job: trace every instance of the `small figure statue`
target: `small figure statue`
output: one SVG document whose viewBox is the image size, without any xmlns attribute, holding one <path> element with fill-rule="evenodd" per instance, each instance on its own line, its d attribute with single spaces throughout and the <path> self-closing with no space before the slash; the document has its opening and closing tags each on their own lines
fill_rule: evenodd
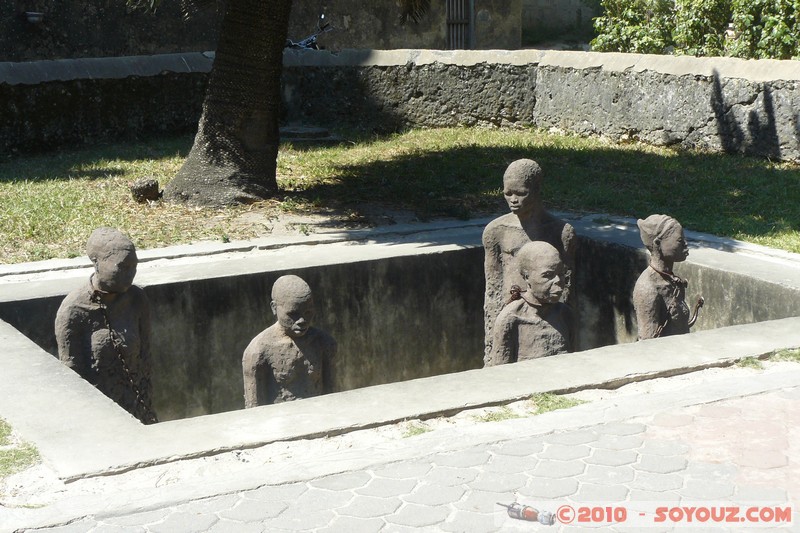
<svg viewBox="0 0 800 533">
<path fill-rule="evenodd" d="M 271 308 L 278 321 L 255 337 L 244 351 L 243 360 L 244 395 L 246 408 L 282 402 L 324 394 L 332 391 L 332 362 L 337 350 L 336 342 L 328 333 L 310 326 L 315 312 L 311 289 L 306 282 L 297 276 L 287 275 L 277 279 L 272 288 Z"/>
<path fill-rule="evenodd" d="M 484 361 L 487 365 L 492 349 L 493 336 L 492 329 L 496 319 L 510 293 L 511 287 L 524 285 L 514 262 L 515 257 L 522 246 L 531 241 L 545 241 L 557 249 L 566 268 L 562 301 L 570 303 L 571 278 L 575 260 L 576 238 L 574 229 L 571 225 L 547 212 L 544 207 L 541 197 L 543 173 L 539 165 L 531 159 L 521 159 L 510 163 L 503 176 L 504 196 L 512 213 L 501 216 L 489 223 L 483 233 L 483 244 L 485 251 L 485 291 L 484 308 L 485 330 L 485 348 Z"/>
<path fill-rule="evenodd" d="M 638 325 L 638 336 L 639 340 L 687 333 L 696 320 L 700 308 L 704 302 L 703 298 L 699 297 L 692 316 L 684 299 L 688 281 L 673 274 L 673 263 L 684 261 L 688 256 L 689 251 L 682 226 L 677 220 L 666 215 L 655 214 L 637 222 L 643 243 L 650 253 L 649 267 L 638 278 L 633 294 L 633 299 Z"/>
<path fill-rule="evenodd" d="M 61 361 L 142 422 L 146 424 L 157 422 L 151 403 L 150 315 L 149 302 L 143 290 L 133 284 L 138 262 L 135 247 L 130 239 L 114 228 L 101 227 L 93 232 L 87 242 L 87 253 L 94 266 L 94 272 L 86 284 L 68 294 L 58 310 L 55 325 L 59 356 Z"/>
<path fill-rule="evenodd" d="M 517 254 L 519 272 L 525 281 L 527 289 L 523 290 L 516 286 L 512 287 L 512 297 L 497 317 L 494 327 L 493 352 L 485 366 L 490 366 L 549 356 L 572 351 L 574 344 L 574 323 L 572 311 L 568 305 L 559 301 L 563 293 L 565 267 L 557 250 L 545 241 L 534 241 L 524 245 Z"/>
</svg>

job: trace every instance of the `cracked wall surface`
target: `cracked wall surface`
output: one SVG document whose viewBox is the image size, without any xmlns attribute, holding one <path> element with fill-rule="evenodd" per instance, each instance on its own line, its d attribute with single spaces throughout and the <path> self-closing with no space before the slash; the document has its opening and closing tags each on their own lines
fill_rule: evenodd
<svg viewBox="0 0 800 533">
<path fill-rule="evenodd" d="M 586 135 L 601 135 L 616 140 L 639 140 L 653 144 L 758 155 L 780 160 L 800 161 L 800 62 L 789 61 L 653 56 L 634 54 L 539 51 L 346 50 L 339 53 L 290 50 L 284 56 L 283 96 L 285 122 L 334 126 L 348 125 L 382 134 L 406 127 L 495 126 L 554 128 Z M 0 143 L 11 149 L 29 150 L 154 133 L 175 133 L 195 126 L 200 114 L 203 89 L 214 54 L 175 54 L 158 56 L 0 64 Z"/>
</svg>

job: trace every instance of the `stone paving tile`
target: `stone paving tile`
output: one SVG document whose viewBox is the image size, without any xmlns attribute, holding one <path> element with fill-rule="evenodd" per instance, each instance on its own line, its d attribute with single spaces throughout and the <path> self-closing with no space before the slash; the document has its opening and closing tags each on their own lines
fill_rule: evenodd
<svg viewBox="0 0 800 533">
<path fill-rule="evenodd" d="M 587 430 L 580 430 L 576 431 L 565 431 L 549 435 L 544 438 L 545 442 L 549 444 L 576 445 L 592 443 L 598 439 L 598 435 L 595 431 Z"/>
<path fill-rule="evenodd" d="M 149 525 L 148 528 L 152 533 L 203 533 L 219 521 L 219 517 L 213 514 L 200 514 L 181 512 L 173 512 L 162 522 L 155 524 Z"/>
<path fill-rule="evenodd" d="M 502 524 L 502 518 L 496 513 L 492 514 L 476 513 L 464 511 L 458 511 L 447 521 L 438 525 L 441 530 L 456 533 L 462 533 L 466 532 L 473 533 L 488 533 L 500 531 L 500 524 Z"/>
<path fill-rule="evenodd" d="M 602 435 L 593 443 L 593 447 L 612 450 L 628 450 L 638 448 L 643 444 L 643 438 L 638 434 L 636 435 Z"/>
<path fill-rule="evenodd" d="M 502 474 L 491 472 L 485 472 L 480 474 L 473 482 L 469 483 L 470 490 L 479 490 L 502 493 L 512 492 L 526 485 L 528 481 L 528 477 L 523 474 Z"/>
<path fill-rule="evenodd" d="M 566 461 L 588 457 L 592 450 L 586 445 L 574 445 L 550 444 L 537 456 L 542 459 L 552 459 Z"/>
<path fill-rule="evenodd" d="M 208 533 L 264 533 L 265 531 L 264 527 L 260 522 L 252 523 L 246 523 L 238 522 L 221 518 L 217 523 L 208 530 Z"/>
<path fill-rule="evenodd" d="M 652 440 L 645 440 L 639 451 L 641 454 L 656 455 L 680 455 L 684 454 L 689 450 L 689 446 L 680 440 L 668 440 L 654 439 Z"/>
<path fill-rule="evenodd" d="M 360 471 L 355 471 L 351 472 L 347 472 L 316 479 L 308 483 L 312 487 L 330 490 L 347 490 L 360 488 L 367 484 L 373 478 L 368 472 Z"/>
<path fill-rule="evenodd" d="M 223 510 L 218 513 L 220 517 L 239 522 L 251 522 L 275 517 L 288 508 L 290 504 L 287 502 L 266 502 L 244 499 L 232 508 Z"/>
<path fill-rule="evenodd" d="M 729 464 L 720 464 L 697 461 L 691 461 L 684 472 L 684 475 L 688 478 L 706 479 L 713 481 L 725 481 L 733 479 L 738 474 L 738 469 L 735 465 Z"/>
<path fill-rule="evenodd" d="M 622 436 L 635 435 L 646 431 L 646 426 L 641 423 L 617 422 L 604 424 L 597 427 L 597 432 L 601 434 Z"/>
<path fill-rule="evenodd" d="M 544 444 L 541 438 L 530 438 L 526 439 L 523 439 L 508 441 L 504 443 L 494 445 L 491 449 L 492 453 L 499 455 L 516 456 L 526 456 L 536 454 L 542 451 Z"/>
<path fill-rule="evenodd" d="M 293 505 L 278 516 L 264 521 L 263 523 L 265 531 L 270 532 L 276 529 L 281 529 L 291 531 L 302 531 L 311 530 L 328 526 L 336 516 L 333 511 L 327 510 L 312 510 L 300 505 Z"/>
<path fill-rule="evenodd" d="M 339 516 L 332 521 L 329 526 L 318 529 L 315 533 L 379 533 L 385 525 L 384 520 L 379 518 L 363 519 L 343 516 Z"/>
<path fill-rule="evenodd" d="M 215 497 L 192 501 L 175 507 L 175 511 L 200 514 L 211 514 L 233 508 L 242 499 L 240 494 L 229 494 Z"/>
<path fill-rule="evenodd" d="M 450 513 L 450 509 L 444 506 L 434 507 L 424 505 L 410 504 L 405 504 L 399 511 L 392 515 L 385 517 L 387 523 L 412 527 L 416 528 L 432 526 L 444 521 Z M 387 527 L 387 531 L 392 531 L 392 527 Z"/>
<path fill-rule="evenodd" d="M 367 485 L 355 491 L 358 494 L 369 496 L 384 497 L 399 496 L 409 494 L 414 488 L 417 485 L 418 481 L 414 479 L 373 478 Z"/>
<path fill-rule="evenodd" d="M 707 480 L 695 479 L 687 479 L 684 486 L 680 491 L 684 500 L 704 501 L 711 500 L 719 500 L 727 498 L 733 495 L 735 488 L 734 484 L 727 482 L 711 482 Z"/>
<path fill-rule="evenodd" d="M 586 471 L 576 478 L 582 483 L 589 483 L 605 485 L 616 485 L 631 482 L 634 478 L 634 470 L 628 466 L 621 466 L 613 467 L 598 465 L 588 465 Z"/>
<path fill-rule="evenodd" d="M 443 505 L 456 502 L 460 500 L 467 490 L 462 486 L 449 486 L 424 482 L 419 484 L 411 494 L 401 498 L 408 503 L 418 503 L 432 506 Z"/>
<path fill-rule="evenodd" d="M 298 507 L 304 508 L 310 511 L 336 509 L 346 505 L 356 496 L 350 491 L 332 491 L 321 489 L 311 488 L 291 503 L 291 508 Z"/>
<path fill-rule="evenodd" d="M 638 489 L 631 489 L 629 493 L 629 502 L 678 502 L 681 498 L 679 493 L 674 491 L 654 491 Z"/>
<path fill-rule="evenodd" d="M 653 455 L 641 454 L 638 462 L 633 465 L 636 470 L 645 472 L 666 474 L 685 470 L 688 464 L 688 460 L 680 456 L 671 456 Z"/>
<path fill-rule="evenodd" d="M 108 517 L 103 519 L 103 522 L 112 525 L 128 526 L 145 525 L 160 522 L 168 516 L 171 512 L 171 510 L 167 508 L 151 511 L 115 517 Z"/>
<path fill-rule="evenodd" d="M 586 464 L 580 461 L 568 461 L 542 460 L 530 474 L 535 477 L 558 478 L 571 478 L 579 475 L 584 472 L 586 468 Z"/>
<path fill-rule="evenodd" d="M 373 471 L 374 475 L 379 477 L 401 479 L 419 479 L 426 475 L 434 466 L 428 462 L 398 462 Z"/>
<path fill-rule="evenodd" d="M 682 475 L 678 474 L 658 474 L 643 472 L 637 472 L 633 481 L 628 484 L 631 489 L 644 490 L 658 492 L 677 490 L 682 488 L 684 483 L 684 479 Z"/>
<path fill-rule="evenodd" d="M 435 467 L 425 476 L 425 480 L 432 483 L 437 483 L 444 485 L 452 486 L 470 483 L 478 476 L 479 470 L 472 468 L 436 467 Z"/>
<path fill-rule="evenodd" d="M 626 486 L 622 485 L 611 486 L 607 485 L 600 485 L 585 483 L 581 483 L 577 493 L 571 496 L 572 500 L 578 502 L 592 503 L 599 502 L 622 502 L 628 497 L 629 490 Z"/>
<path fill-rule="evenodd" d="M 485 472 L 490 472 L 510 474 L 519 473 L 534 469 L 540 461 L 535 455 L 525 456 L 493 455 L 488 463 L 480 468 Z"/>
<path fill-rule="evenodd" d="M 583 461 L 589 464 L 594 464 L 608 466 L 620 466 L 632 464 L 638 460 L 639 454 L 634 450 L 617 450 L 597 449 L 593 451 L 590 457 L 588 457 Z"/>
<path fill-rule="evenodd" d="M 443 454 L 439 454 L 433 457 L 430 461 L 435 465 L 440 466 L 463 467 L 469 467 L 483 465 L 489 463 L 490 455 L 487 449 L 477 449 L 460 452 L 452 452 Z"/>
<path fill-rule="evenodd" d="M 735 502 L 740 503 L 770 502 L 772 504 L 780 504 L 790 501 L 786 490 L 777 487 L 750 485 L 738 485 L 731 499 Z"/>
<path fill-rule="evenodd" d="M 769 469 L 782 467 L 788 465 L 788 459 L 784 454 L 773 450 L 743 450 L 735 460 L 735 463 L 740 466 L 747 466 L 762 469 Z"/>
<path fill-rule="evenodd" d="M 527 485 L 519 490 L 519 494 L 529 497 L 548 499 L 554 499 L 572 495 L 577 492 L 579 484 L 576 479 L 558 479 L 536 478 L 529 481 Z"/>
<path fill-rule="evenodd" d="M 402 501 L 397 497 L 384 498 L 358 495 L 351 500 L 347 506 L 337 509 L 336 513 L 341 516 L 347 516 L 359 518 L 375 518 L 384 516 L 393 513 L 402 505 Z"/>
<path fill-rule="evenodd" d="M 499 507 L 496 502 L 500 502 L 508 504 L 514 502 L 514 494 L 493 492 L 477 490 L 470 490 L 463 499 L 452 505 L 457 509 L 479 513 L 491 513 L 497 511 Z"/>
<path fill-rule="evenodd" d="M 276 485 L 269 485 L 261 487 L 257 489 L 248 491 L 241 494 L 244 498 L 262 501 L 293 501 L 310 488 L 304 483 L 292 483 L 294 484 Z"/>
</svg>

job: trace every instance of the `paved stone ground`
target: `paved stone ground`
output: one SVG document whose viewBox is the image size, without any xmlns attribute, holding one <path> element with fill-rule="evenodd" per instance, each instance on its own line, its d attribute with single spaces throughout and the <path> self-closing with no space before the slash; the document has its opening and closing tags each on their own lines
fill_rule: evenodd
<svg viewBox="0 0 800 533">
<path fill-rule="evenodd" d="M 371 532 L 437 531 L 458 532 L 524 531 L 573 531 L 587 528 L 557 522 L 553 527 L 510 519 L 497 503 L 519 502 L 569 518 L 571 514 L 558 508 L 569 504 L 576 513 L 582 508 L 625 509 L 626 522 L 590 524 L 597 531 L 800 531 L 800 384 L 740 399 L 732 389 L 728 399 L 619 421 L 558 431 L 548 434 L 488 442 L 403 460 L 282 485 L 270 485 L 133 514 L 82 519 L 47 531 L 107 533 L 116 532 L 260 532 L 264 531 Z M 749 506 L 789 508 L 793 510 L 793 525 L 729 523 L 654 523 L 654 512 L 657 506 L 737 507 L 742 517 Z M 488 424 L 475 424 L 473 432 L 494 424 L 516 424 L 518 419 Z"/>
</svg>

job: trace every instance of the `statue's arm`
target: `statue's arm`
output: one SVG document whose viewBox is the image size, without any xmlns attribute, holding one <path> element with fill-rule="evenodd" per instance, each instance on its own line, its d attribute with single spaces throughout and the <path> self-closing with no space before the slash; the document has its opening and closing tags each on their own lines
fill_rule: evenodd
<svg viewBox="0 0 800 533">
<path fill-rule="evenodd" d="M 517 333 L 516 321 L 514 316 L 506 313 L 501 313 L 498 318 L 494 326 L 492 349 L 491 355 L 484 366 L 492 366 L 516 362 L 518 358 L 519 343 Z"/>
<path fill-rule="evenodd" d="M 259 395 L 259 387 L 264 387 L 264 384 L 259 384 L 258 373 L 259 375 L 259 353 L 252 343 L 245 349 L 242 362 L 243 370 L 244 398 L 245 408 L 255 407 L 259 405 L 259 397 L 266 397 L 264 391 Z"/>
<path fill-rule="evenodd" d="M 492 352 L 493 326 L 502 306 L 502 274 L 501 252 L 495 228 L 491 225 L 486 228 L 483 234 L 482 240 L 485 253 L 484 269 L 485 279 L 484 313 L 485 329 L 485 348 L 484 363 L 488 366 L 490 356 Z"/>
<path fill-rule="evenodd" d="M 89 348 L 87 344 L 87 330 L 88 326 L 86 318 L 76 307 L 66 300 L 58 310 L 55 322 L 55 329 L 59 358 L 61 362 L 83 377 L 87 376 L 88 362 L 91 354 L 85 353 Z"/>
<path fill-rule="evenodd" d="M 638 337 L 641 340 L 655 338 L 658 328 L 663 323 L 661 298 L 657 291 L 653 287 L 650 291 L 646 285 L 637 283 L 634 292 L 634 304 L 637 321 Z"/>
</svg>

